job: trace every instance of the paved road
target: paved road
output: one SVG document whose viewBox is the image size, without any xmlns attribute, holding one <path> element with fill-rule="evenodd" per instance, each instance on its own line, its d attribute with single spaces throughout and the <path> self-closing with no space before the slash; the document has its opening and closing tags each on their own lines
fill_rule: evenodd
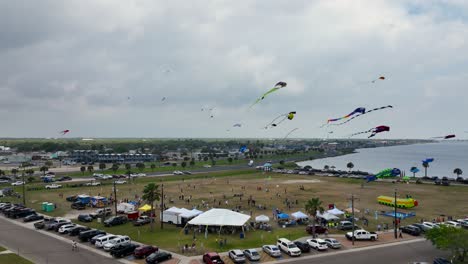
<svg viewBox="0 0 468 264">
<path fill-rule="evenodd" d="M 304 260 L 298 259 L 294 261 L 289 261 L 286 263 L 297 264 L 310 264 L 308 263 L 333 264 L 376 263 L 381 264 L 406 264 L 418 261 L 419 262 L 426 262 L 431 263 L 435 257 L 446 256 L 447 253 L 438 250 L 433 247 L 430 242 L 424 241 L 416 242 L 391 246 L 387 246 L 378 248 L 358 250 L 340 254 L 332 254 L 328 256 L 323 255 L 317 258 L 303 259 Z"/>
<path fill-rule="evenodd" d="M 81 247 L 80 248 L 79 252 L 71 252 L 71 244 L 30 229 L 12 223 L 0 216 L 0 244 L 6 247 L 16 253 L 19 251 L 20 255 L 31 260 L 35 263 L 40 264 L 84 264 L 99 263 L 105 264 L 116 263 L 117 261 L 111 258 L 103 256 Z"/>
</svg>

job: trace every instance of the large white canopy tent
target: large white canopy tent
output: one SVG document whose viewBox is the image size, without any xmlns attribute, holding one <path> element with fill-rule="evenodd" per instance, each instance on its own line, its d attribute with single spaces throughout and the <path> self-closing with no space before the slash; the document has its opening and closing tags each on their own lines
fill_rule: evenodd
<svg viewBox="0 0 468 264">
<path fill-rule="evenodd" d="M 265 223 L 270 221 L 268 220 L 270 220 L 268 216 L 264 215 L 260 215 L 256 217 L 255 220 L 258 223 Z"/>
<path fill-rule="evenodd" d="M 318 211 L 317 212 L 317 216 L 318 218 L 322 218 L 328 221 L 331 220 L 335 220 L 340 218 L 332 214 L 325 212 L 322 214 Z"/>
<path fill-rule="evenodd" d="M 307 215 L 304 213 L 300 211 L 293 213 L 290 215 L 296 219 L 308 219 L 308 215 Z"/>
<path fill-rule="evenodd" d="M 247 215 L 235 212 L 227 209 L 222 209 L 214 208 L 201 214 L 189 221 L 187 224 L 192 225 L 197 225 L 206 226 L 205 231 L 205 237 L 207 237 L 208 231 L 208 226 L 219 226 L 220 228 L 219 232 L 221 232 L 221 228 L 224 226 L 232 226 L 241 227 L 244 234 L 244 225 L 251 217 Z"/>
</svg>

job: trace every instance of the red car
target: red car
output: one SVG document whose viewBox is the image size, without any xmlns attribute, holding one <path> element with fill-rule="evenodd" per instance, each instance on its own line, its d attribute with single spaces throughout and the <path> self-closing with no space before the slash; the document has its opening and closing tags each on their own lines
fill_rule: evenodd
<svg viewBox="0 0 468 264">
<path fill-rule="evenodd" d="M 319 225 L 315 225 L 315 233 L 318 234 L 324 234 L 328 229 L 325 227 Z M 307 233 L 312 234 L 312 227 L 314 226 L 310 225 L 306 227 L 306 231 Z"/>
<path fill-rule="evenodd" d="M 137 247 L 134 251 L 134 256 L 137 258 L 144 258 L 152 254 L 153 253 L 158 251 L 158 247 L 148 246 L 139 246 L 141 247 Z"/>
<path fill-rule="evenodd" d="M 203 255 L 203 262 L 207 264 L 224 264 L 224 262 L 218 254 L 214 252 L 208 252 Z"/>
</svg>

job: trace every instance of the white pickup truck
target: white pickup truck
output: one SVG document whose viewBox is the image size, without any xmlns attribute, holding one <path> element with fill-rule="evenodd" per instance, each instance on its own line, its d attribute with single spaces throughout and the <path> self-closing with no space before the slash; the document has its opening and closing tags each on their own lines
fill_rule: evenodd
<svg viewBox="0 0 468 264">
<path fill-rule="evenodd" d="M 374 241 L 378 239 L 378 235 L 374 232 L 369 232 L 365 230 L 361 229 L 354 231 L 354 236 L 355 240 L 369 240 Z M 349 232 L 345 235 L 347 239 L 352 240 L 353 234 L 353 232 Z"/>
</svg>

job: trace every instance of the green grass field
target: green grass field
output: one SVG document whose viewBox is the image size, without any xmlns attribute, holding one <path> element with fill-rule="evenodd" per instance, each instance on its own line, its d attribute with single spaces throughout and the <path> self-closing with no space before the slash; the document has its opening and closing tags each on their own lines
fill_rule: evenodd
<svg viewBox="0 0 468 264">
<path fill-rule="evenodd" d="M 32 264 L 34 263 L 30 261 L 15 254 L 1 254 L 0 257 L 0 264 Z"/>
<path fill-rule="evenodd" d="M 400 197 L 411 195 L 419 201 L 419 206 L 409 210 L 397 210 L 401 212 L 415 211 L 416 216 L 402 221 L 403 225 L 418 222 L 422 219 L 431 220 L 441 215 L 459 217 L 467 215 L 466 198 L 468 194 L 468 186 L 438 186 L 430 184 L 408 184 L 385 182 L 373 182 L 361 186 L 364 180 L 342 178 L 287 174 L 264 173 L 253 170 L 239 170 L 183 176 L 152 177 L 140 178 L 129 184 L 117 186 L 118 199 L 134 200 L 135 196 L 141 196 L 144 186 L 149 182 L 163 183 L 167 207 L 175 206 L 188 208 L 197 207 L 201 210 L 208 210 L 202 206 L 203 201 L 210 207 L 218 207 L 231 209 L 240 206 L 243 213 L 255 216 L 264 214 L 272 218 L 272 208 L 278 208 L 288 214 L 299 210 L 305 212 L 304 205 L 309 198 L 318 197 L 323 201 L 323 206 L 326 210 L 329 204 L 334 204 L 342 210 L 348 207 L 351 194 L 356 195 L 355 208 L 359 210 L 356 215 L 359 219 L 366 217 L 369 221 L 368 230 L 375 231 L 378 224 L 388 224 L 391 228 L 393 218 L 382 216 L 374 217 L 374 211 L 393 211 L 392 207 L 377 204 L 377 195 L 393 195 L 395 187 Z M 108 228 L 103 228 L 102 224 L 94 222 L 90 226 L 103 229 L 116 234 L 129 235 L 132 239 L 178 252 L 183 245 L 192 243 L 193 234 L 185 235 L 180 228 L 166 224 L 164 230 L 159 230 L 159 222 L 156 221 L 154 233 L 149 231 L 149 226 L 135 227 L 130 224 Z M 70 210 L 70 203 L 64 200 L 69 195 L 83 194 L 109 196 L 113 192 L 111 183 L 96 187 L 68 188 L 56 190 L 29 191 L 26 197 L 27 205 L 39 211 L 42 201 L 57 203 L 58 208 L 50 215 L 63 216 L 72 212 L 76 215 L 78 211 Z M 234 248 L 259 247 L 263 244 L 274 242 L 277 237 L 286 237 L 292 239 L 307 236 L 303 226 L 282 228 L 272 220 L 273 232 L 249 230 L 246 234 L 246 238 L 241 240 L 238 233 L 220 237 L 228 240 L 227 246 L 223 250 Z M 216 241 L 218 234 L 209 234 L 206 240 L 203 233 L 197 235 L 197 248 L 208 250 L 220 250 Z M 256 204 L 265 206 L 267 210 L 261 210 L 246 203 L 249 196 L 256 200 Z M 178 198 L 182 193 L 186 198 L 193 196 L 189 203 Z M 285 198 L 292 202 L 291 208 L 286 207 Z M 234 196 L 239 193 L 243 193 L 243 199 Z M 364 209 L 369 209 L 371 213 L 367 216 Z M 299 185 L 304 185 L 304 190 L 300 190 Z M 356 223 L 362 227 L 362 220 Z M 330 233 L 339 233 L 331 229 Z M 63 199 L 58 195 L 63 193 Z"/>
</svg>

